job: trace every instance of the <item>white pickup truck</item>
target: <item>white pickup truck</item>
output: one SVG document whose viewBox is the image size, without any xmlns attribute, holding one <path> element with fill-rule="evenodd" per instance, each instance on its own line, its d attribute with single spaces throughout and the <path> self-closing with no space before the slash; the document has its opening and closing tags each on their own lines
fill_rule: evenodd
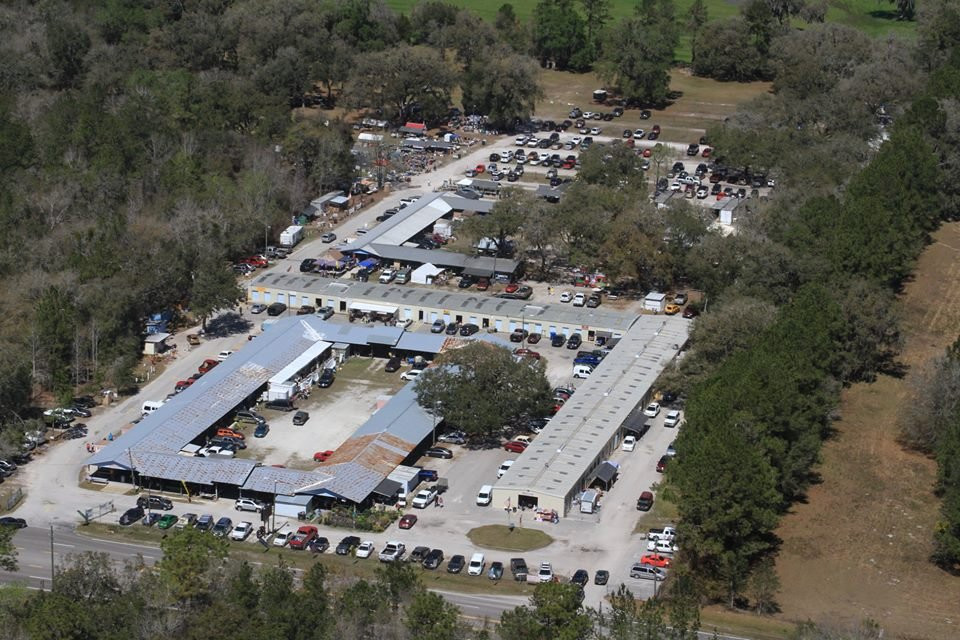
<svg viewBox="0 0 960 640">
<path fill-rule="evenodd" d="M 675 539 L 676 535 L 675 527 L 671 526 L 667 526 L 662 528 L 653 528 L 648 531 L 646 535 L 646 538 L 651 541 L 663 540 L 671 542 Z"/>
<path fill-rule="evenodd" d="M 388 541 L 385 546 L 378 556 L 381 562 L 394 562 L 401 559 L 405 552 L 405 546 L 403 543 L 395 541 Z"/>
</svg>

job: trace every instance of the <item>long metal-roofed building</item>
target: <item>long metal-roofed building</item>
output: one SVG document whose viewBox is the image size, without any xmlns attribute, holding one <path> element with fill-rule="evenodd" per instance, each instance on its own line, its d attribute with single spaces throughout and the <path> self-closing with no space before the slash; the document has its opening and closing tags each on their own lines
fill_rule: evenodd
<svg viewBox="0 0 960 640">
<path fill-rule="evenodd" d="M 408 286 L 386 285 L 283 273 L 268 273 L 256 277 L 248 287 L 248 299 L 255 303 L 283 302 L 293 308 L 304 305 L 329 306 L 341 314 L 353 309 L 369 309 L 385 313 L 395 313 L 399 319 L 431 323 L 438 319 L 450 322 L 470 323 L 499 332 L 511 332 L 522 325 L 528 331 L 545 335 L 581 333 L 584 339 L 619 337 L 627 331 L 638 318 L 637 314 L 602 307 L 590 308 L 558 303 L 544 303 Z"/>
<path fill-rule="evenodd" d="M 294 364 L 299 371 L 305 353 L 320 358 L 339 345 L 387 345 L 403 353 L 437 354 L 451 338 L 433 334 L 413 334 L 396 327 L 333 324 L 312 316 L 282 318 L 268 330 L 163 405 L 117 439 L 103 446 L 85 464 L 116 478 L 129 478 L 132 469 L 138 476 L 219 491 L 228 488 L 267 493 L 299 494 L 362 503 L 396 466 L 406 459 L 433 428 L 433 418 L 420 409 L 410 384 L 394 396 L 338 450 L 336 457 L 315 472 L 262 467 L 258 461 L 185 455 L 182 450 L 239 407 L 251 404 L 266 386 Z"/>
<path fill-rule="evenodd" d="M 619 446 L 624 424 L 635 409 L 648 401 L 655 381 L 666 366 L 673 361 L 688 339 L 689 322 L 677 317 L 643 315 L 639 318 L 536 438 L 495 485 L 493 497 L 496 505 L 539 507 L 565 514 L 576 498 L 593 480 L 608 456 Z"/>
</svg>

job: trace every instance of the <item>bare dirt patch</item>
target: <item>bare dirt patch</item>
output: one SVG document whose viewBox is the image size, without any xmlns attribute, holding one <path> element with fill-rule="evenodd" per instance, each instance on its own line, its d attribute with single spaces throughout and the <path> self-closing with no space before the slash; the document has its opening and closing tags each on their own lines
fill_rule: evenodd
<svg viewBox="0 0 960 640">
<path fill-rule="evenodd" d="M 907 285 L 899 301 L 906 341 L 901 360 L 909 368 L 905 378 L 881 377 L 875 383 L 855 385 L 842 393 L 837 435 L 825 445 L 820 470 L 823 482 L 810 490 L 807 504 L 799 504 L 784 520 L 778 532 L 784 542 L 777 566 L 782 583 L 780 598 L 783 619 L 847 625 L 869 618 L 883 625 L 889 638 L 945 639 L 960 637 L 960 580 L 930 565 L 931 535 L 940 504 L 931 492 L 936 472 L 934 461 L 902 448 L 897 442 L 897 408 L 910 400 L 909 379 L 924 362 L 941 353 L 960 333 L 960 224 L 954 222 L 940 229 L 917 263 L 914 280 Z"/>
</svg>

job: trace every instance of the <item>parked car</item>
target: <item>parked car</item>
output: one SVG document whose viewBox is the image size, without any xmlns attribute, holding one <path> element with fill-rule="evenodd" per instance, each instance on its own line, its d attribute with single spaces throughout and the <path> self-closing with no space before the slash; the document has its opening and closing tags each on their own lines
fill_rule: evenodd
<svg viewBox="0 0 960 640">
<path fill-rule="evenodd" d="M 658 461 L 656 467 L 656 471 L 662 473 L 665 469 L 670 459 L 670 456 L 664 454 Z"/>
<path fill-rule="evenodd" d="M 485 565 L 485 558 L 483 553 L 477 552 L 471 556 L 467 571 L 468 575 L 475 576 L 482 575 Z"/>
<path fill-rule="evenodd" d="M 648 403 L 643 412 L 645 416 L 650 417 L 656 417 L 659 413 L 661 409 L 660 404 L 656 402 Z"/>
<path fill-rule="evenodd" d="M 658 581 L 663 581 L 666 577 L 666 573 L 661 569 L 644 565 L 640 563 L 635 563 L 631 568 L 629 574 L 631 578 L 638 579 L 646 579 Z"/>
<path fill-rule="evenodd" d="M 528 444 L 526 443 L 514 440 L 511 440 L 504 444 L 504 450 L 517 453 L 521 453 L 527 448 Z"/>
<path fill-rule="evenodd" d="M 480 328 L 476 324 L 468 323 L 463 325 L 462 325 L 459 332 L 461 336 L 470 336 L 475 334 L 479 332 Z"/>
<path fill-rule="evenodd" d="M 433 447 L 426 450 L 424 456 L 444 459 L 453 459 L 453 452 L 449 449 L 442 447 Z"/>
<path fill-rule="evenodd" d="M 398 528 L 403 529 L 409 529 L 413 527 L 417 522 L 418 518 L 415 514 L 406 514 L 401 517 L 398 523 Z"/>
<path fill-rule="evenodd" d="M 442 550 L 438 549 L 432 549 L 426 555 L 423 561 L 422 566 L 426 569 L 431 570 L 435 570 L 442 564 L 444 557 Z"/>
<path fill-rule="evenodd" d="M 582 339 L 581 334 L 577 333 L 573 333 L 567 340 L 567 348 L 571 350 L 579 349 L 582 344 Z"/>
<path fill-rule="evenodd" d="M 138 521 L 144 517 L 145 513 L 143 509 L 139 507 L 136 507 L 129 509 L 120 516 L 119 523 L 120 525 L 127 526 L 132 524 Z"/>
<path fill-rule="evenodd" d="M 370 557 L 375 550 L 375 546 L 373 542 L 368 540 L 369 541 L 363 541 L 357 548 L 355 554 L 356 558 L 366 558 Z"/>
<path fill-rule="evenodd" d="M 316 462 L 322 463 L 327 461 L 334 453 L 334 450 L 327 450 L 323 451 L 314 453 L 313 460 Z"/>
<path fill-rule="evenodd" d="M 418 564 L 422 564 L 427 555 L 430 553 L 430 548 L 425 546 L 416 546 L 408 557 L 408 561 L 412 563 Z"/>
<path fill-rule="evenodd" d="M 168 529 L 172 527 L 177 523 L 178 519 L 177 515 L 169 514 L 163 514 L 157 524 L 158 529 Z"/>
<path fill-rule="evenodd" d="M 577 307 L 581 307 L 585 306 L 586 298 L 585 294 L 581 293 L 576 293 L 573 298 L 572 302 L 573 306 Z"/>
<path fill-rule="evenodd" d="M 465 557 L 462 555 L 457 554 L 457 555 L 452 556 L 447 566 L 447 573 L 460 573 L 465 565 Z"/>
<path fill-rule="evenodd" d="M 400 376 L 401 380 L 407 381 L 411 381 L 417 379 L 421 375 L 422 371 L 421 369 L 412 369 L 405 372 Z"/>
<path fill-rule="evenodd" d="M 240 498 L 235 501 L 235 509 L 238 511 L 250 511 L 260 513 L 263 509 L 265 505 L 260 501 L 249 498 Z"/>
<path fill-rule="evenodd" d="M 639 563 L 646 565 L 665 569 L 670 567 L 672 563 L 672 559 L 661 554 L 656 553 L 652 554 L 647 554 L 642 556 Z"/>
<path fill-rule="evenodd" d="M 453 431 L 441 435 L 436 439 L 440 442 L 462 445 L 466 443 L 466 434 L 461 431 Z"/>
<path fill-rule="evenodd" d="M 323 233 L 320 238 L 322 243 L 331 243 L 335 241 L 337 237 L 335 233 L 331 232 Z"/>
<path fill-rule="evenodd" d="M 437 319 L 432 323 L 431 328 L 431 333 L 443 333 L 446 327 L 446 323 L 441 319 Z"/>
<path fill-rule="evenodd" d="M 413 499 L 412 504 L 413 508 L 423 509 L 433 503 L 438 494 L 437 490 L 432 488 L 420 490 Z"/>
<path fill-rule="evenodd" d="M 336 555 L 349 555 L 351 551 L 359 545 L 361 541 L 359 537 L 351 535 L 343 538 L 338 544 L 335 550 Z"/>
<path fill-rule="evenodd" d="M 516 343 L 520 343 L 524 341 L 528 335 L 528 331 L 524 329 L 520 328 L 515 328 L 509 337 L 510 341 Z"/>
<path fill-rule="evenodd" d="M 394 541 L 388 541 L 383 549 L 379 554 L 378 557 L 381 562 L 394 562 L 400 560 L 405 553 L 405 546 L 402 542 Z"/>
<path fill-rule="evenodd" d="M 233 527 L 232 519 L 225 517 L 221 517 L 216 522 L 212 529 L 212 533 L 217 537 L 225 537 L 232 531 Z"/>
<path fill-rule="evenodd" d="M 637 438 L 633 435 L 627 435 L 624 439 L 622 443 L 622 451 L 629 452 L 634 452 L 637 442 Z"/>
<path fill-rule="evenodd" d="M 243 541 L 253 532 L 253 524 L 248 521 L 244 521 L 237 524 L 237 525 L 230 534 L 230 539 L 238 541 Z"/>
<path fill-rule="evenodd" d="M 542 562 L 539 567 L 538 574 L 538 582 L 544 583 L 553 581 L 554 575 L 552 569 L 552 565 L 548 562 Z"/>
<path fill-rule="evenodd" d="M 594 580 L 594 584 L 599 585 L 605 585 L 608 583 L 610 574 L 608 570 L 597 570 L 595 576 Z"/>
<path fill-rule="evenodd" d="M 318 308 L 315 313 L 315 315 L 323 320 L 327 320 L 332 317 L 335 313 L 333 308 L 329 306 L 324 306 Z"/>
<path fill-rule="evenodd" d="M 263 438 L 267 436 L 269 432 L 269 427 L 268 423 L 261 423 L 256 426 L 254 433 L 254 438 Z"/>
<path fill-rule="evenodd" d="M 302 550 L 307 548 L 318 535 L 318 531 L 316 527 L 311 525 L 304 525 L 299 527 L 296 533 L 289 539 L 288 546 L 292 549 Z"/>
<path fill-rule="evenodd" d="M 295 413 L 293 417 L 292 421 L 295 426 L 301 426 L 305 424 L 309 419 L 309 413 L 305 411 L 300 410 Z"/>
<path fill-rule="evenodd" d="M 292 399 L 275 399 L 269 401 L 264 404 L 264 409 L 286 412 L 294 411 L 298 408 L 294 404 Z"/>
<path fill-rule="evenodd" d="M 502 579 L 504 571 L 504 567 L 502 563 L 503 562 L 495 561 L 491 565 L 487 575 L 490 580 L 498 580 Z"/>
<path fill-rule="evenodd" d="M 335 371 L 330 368 L 326 368 L 322 373 L 320 377 L 317 382 L 317 385 L 322 388 L 326 388 L 330 387 L 335 380 Z"/>
<path fill-rule="evenodd" d="M 151 495 L 149 496 L 139 496 L 137 500 L 137 506 L 143 509 L 157 509 L 167 511 L 172 510 L 174 507 L 173 503 L 170 499 L 160 496 Z"/>
<path fill-rule="evenodd" d="M 142 521 L 143 525 L 148 527 L 152 526 L 158 522 L 161 518 L 161 514 L 154 512 L 149 512 L 146 516 Z"/>
<path fill-rule="evenodd" d="M 566 336 L 559 333 L 555 333 L 551 339 L 551 346 L 556 347 L 563 347 L 566 342 Z"/>
<path fill-rule="evenodd" d="M 648 491 L 643 491 L 637 501 L 637 510 L 644 511 L 648 511 L 652 508 L 654 501 L 654 496 L 652 492 Z"/>
<path fill-rule="evenodd" d="M 498 469 L 497 475 L 498 479 L 502 477 L 510 468 L 514 464 L 515 460 L 507 460 L 502 463 Z"/>
<path fill-rule="evenodd" d="M 670 410 L 666 415 L 664 421 L 664 427 L 676 427 L 680 424 L 681 416 L 681 412 L 678 410 Z"/>
<path fill-rule="evenodd" d="M 292 537 L 294 533 L 293 531 L 279 531 L 274 535 L 272 544 L 273 546 L 282 547 L 287 545 Z"/>
<path fill-rule="evenodd" d="M 287 305 L 283 303 L 278 302 L 274 302 L 267 307 L 267 315 L 273 317 L 278 316 L 284 313 L 287 309 Z"/>
<path fill-rule="evenodd" d="M 686 319 L 691 319 L 696 317 L 699 315 L 699 311 L 696 307 L 688 306 L 683 311 L 682 317 Z"/>
<path fill-rule="evenodd" d="M 587 571 L 583 569 L 577 569 L 571 578 L 570 582 L 584 587 L 588 584 L 589 580 L 589 575 Z"/>
</svg>

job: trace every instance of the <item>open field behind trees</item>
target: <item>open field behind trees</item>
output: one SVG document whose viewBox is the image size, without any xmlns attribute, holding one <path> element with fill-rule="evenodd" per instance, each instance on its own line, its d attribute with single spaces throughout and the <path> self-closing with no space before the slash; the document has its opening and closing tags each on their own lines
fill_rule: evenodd
<svg viewBox="0 0 960 640">
<path fill-rule="evenodd" d="M 828 0 L 827 21 L 854 27 L 874 36 L 890 33 L 915 33 L 915 22 L 896 20 L 895 5 L 878 0 Z M 498 10 L 507 0 L 446 0 L 449 4 L 470 9 L 485 19 L 494 20 Z M 705 0 L 710 21 L 732 16 L 739 13 L 743 0 Z M 617 19 L 631 15 L 639 0 L 613 0 L 611 10 L 612 18 Z M 510 2 L 519 20 L 530 20 L 538 0 L 515 0 Z M 681 25 L 685 31 L 686 16 L 694 0 L 675 0 L 676 11 Z M 386 5 L 399 12 L 408 13 L 418 0 L 386 0 Z M 676 51 L 676 58 L 681 61 L 690 62 L 690 47 L 689 36 L 684 35 Z M 791 22 L 796 25 L 802 25 L 803 21 L 796 19 Z"/>
<path fill-rule="evenodd" d="M 936 462 L 899 446 L 896 422 L 900 405 L 910 401 L 910 379 L 923 363 L 941 354 L 960 334 L 960 223 L 944 224 L 918 260 L 913 280 L 907 284 L 900 300 L 906 342 L 900 360 L 907 368 L 906 377 L 879 376 L 874 384 L 855 384 L 842 393 L 836 436 L 824 444 L 820 468 L 823 482 L 810 489 L 807 502 L 797 504 L 777 531 L 784 543 L 776 564 L 783 588 L 778 599 L 782 618 L 797 621 L 812 619 L 825 623 L 850 624 L 871 617 L 884 627 L 888 638 L 956 639 L 960 620 L 960 582 L 928 561 L 933 548 L 931 534 L 941 501 L 931 494 L 936 475 Z"/>
<path fill-rule="evenodd" d="M 677 94 L 676 99 L 663 110 L 654 110 L 649 120 L 640 120 L 640 109 L 627 109 L 622 117 L 610 122 L 597 122 L 606 134 L 618 138 L 623 129 L 640 127 L 649 130 L 654 123 L 662 127 L 661 139 L 665 141 L 695 141 L 704 134 L 707 128 L 718 124 L 734 113 L 739 105 L 769 91 L 772 85 L 768 82 L 732 83 L 692 76 L 687 70 L 674 68 L 671 73 L 670 89 Z M 567 118 L 571 106 L 575 105 L 585 110 L 610 110 L 604 107 L 594 107 L 591 98 L 593 90 L 604 86 L 595 73 L 576 73 L 543 69 L 540 76 L 546 98 L 537 103 L 536 116 L 547 119 L 562 120 Z"/>
</svg>

